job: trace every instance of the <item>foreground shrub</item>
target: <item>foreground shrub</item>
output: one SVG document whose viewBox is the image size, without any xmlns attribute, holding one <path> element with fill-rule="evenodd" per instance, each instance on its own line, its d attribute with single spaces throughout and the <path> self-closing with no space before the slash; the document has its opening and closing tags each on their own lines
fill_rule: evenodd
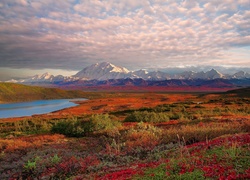
<svg viewBox="0 0 250 180">
<path fill-rule="evenodd" d="M 71 118 L 73 119 L 69 119 L 59 122 L 56 124 L 52 126 L 51 132 L 56 133 L 63 134 L 70 137 L 80 137 L 85 135 L 88 133 L 93 131 L 93 125 L 91 122 L 87 121 L 83 121 L 79 120 L 76 118 Z"/>
<path fill-rule="evenodd" d="M 149 150 L 152 149 L 158 144 L 161 137 L 162 132 L 161 129 L 148 124 L 142 123 L 143 122 L 139 123 L 133 128 L 129 130 L 128 131 L 125 138 L 126 139 L 125 146 L 129 151 L 137 149 Z"/>
<path fill-rule="evenodd" d="M 205 179 L 203 175 L 205 174 L 200 170 L 196 170 L 189 172 L 183 172 L 178 174 L 180 167 L 179 168 L 177 163 L 177 167 L 173 167 L 173 164 L 168 163 L 169 169 L 167 169 L 167 165 L 166 164 L 162 164 L 155 168 L 148 168 L 145 172 L 141 173 L 144 175 L 136 175 L 131 179 L 138 180 L 142 179 L 147 180 L 160 179 L 171 180 L 175 179 L 182 180 L 193 180 L 197 179 L 201 180 Z"/>
<path fill-rule="evenodd" d="M 159 180 L 163 179 L 170 180 L 175 179 L 182 180 L 225 179 L 249 179 L 250 177 L 249 158 L 250 134 L 239 134 L 237 135 L 230 135 L 221 137 L 207 142 L 205 141 L 187 146 L 183 146 L 166 151 L 166 156 L 156 161 L 150 161 L 141 163 L 133 162 L 133 164 L 128 167 L 127 165 L 123 168 L 120 167 L 114 170 L 114 168 L 110 166 L 109 171 L 105 169 L 105 176 L 98 178 L 102 180 L 111 179 L 130 179 L 137 180 L 141 179 L 146 180 Z M 185 153 L 182 151 L 185 150 Z"/>
<path fill-rule="evenodd" d="M 117 128 L 121 127 L 121 123 L 119 121 L 112 119 L 111 118 L 108 114 L 95 114 L 90 117 L 90 121 L 92 125 L 93 129 L 94 132 L 100 134 L 105 134 L 110 136 L 114 136 L 119 135 L 119 129 Z"/>
<path fill-rule="evenodd" d="M 53 135 L 35 135 L 24 137 L 17 137 L 0 139 L 0 150 L 2 153 L 5 152 L 12 152 L 16 150 L 21 150 L 28 149 L 36 147 L 36 148 L 40 147 L 45 144 L 53 144 L 60 143 L 65 140 L 63 135 L 55 134 Z M 1 160 L 1 156 L 0 154 L 0 158 Z"/>
<path fill-rule="evenodd" d="M 233 134 L 242 132 L 246 132 L 246 131 L 242 125 L 238 123 L 234 122 L 235 123 L 211 123 L 205 124 L 201 123 L 196 125 L 186 125 L 179 127 L 175 127 L 165 130 L 162 137 L 162 143 L 169 143 L 171 142 L 176 143 L 181 141 L 185 144 L 191 144 L 197 142 L 209 140 L 226 134 Z"/>
<path fill-rule="evenodd" d="M 6 121 L 0 122 L 0 134 L 3 138 L 4 137 L 11 134 L 12 135 L 16 136 L 24 134 L 32 134 L 45 133 L 50 132 L 52 125 L 58 122 L 58 119 L 44 119 L 36 117 L 36 118 L 25 119 L 16 121 L 10 121 L 4 122 Z"/>
<path fill-rule="evenodd" d="M 110 118 L 108 114 L 99 114 L 95 115 L 92 115 L 88 121 L 80 120 L 76 119 L 78 118 L 73 118 L 69 119 L 59 122 L 52 127 L 51 132 L 56 133 L 63 134 L 70 137 L 80 137 L 85 136 L 90 133 L 97 133 L 106 134 L 110 136 L 114 136 L 118 134 L 119 134 L 119 132 L 118 127 L 122 125 L 119 121 L 113 120 Z"/>
<path fill-rule="evenodd" d="M 123 121 L 128 122 L 145 122 L 156 123 L 169 121 L 169 117 L 167 113 L 159 113 L 144 111 L 142 112 L 136 111 L 131 114 L 132 115 L 127 116 L 125 120 Z"/>
</svg>

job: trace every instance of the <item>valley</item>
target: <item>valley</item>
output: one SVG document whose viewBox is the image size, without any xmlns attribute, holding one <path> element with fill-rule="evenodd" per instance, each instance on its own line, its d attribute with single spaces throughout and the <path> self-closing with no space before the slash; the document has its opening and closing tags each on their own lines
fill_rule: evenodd
<svg viewBox="0 0 250 180">
<path fill-rule="evenodd" d="M 0 179 L 32 179 L 36 178 L 51 179 L 174 179 L 246 179 L 250 178 L 249 150 L 250 142 L 250 109 L 249 88 L 223 92 L 142 92 L 121 92 L 117 91 L 84 93 L 90 99 L 86 101 L 79 101 L 77 106 L 46 114 L 15 118 L 0 119 L 0 163 Z"/>
<path fill-rule="evenodd" d="M 250 180 L 250 0 L 224 0 L 220 1 L 182 0 L 72 0 L 68 1 L 38 0 L 1 0 L 0 5 L 0 180 Z"/>
</svg>

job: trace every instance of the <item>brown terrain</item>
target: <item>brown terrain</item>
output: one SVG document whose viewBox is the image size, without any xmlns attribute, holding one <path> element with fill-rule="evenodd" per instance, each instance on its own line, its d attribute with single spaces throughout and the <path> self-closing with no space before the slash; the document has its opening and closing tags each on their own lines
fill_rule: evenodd
<svg viewBox="0 0 250 180">
<path fill-rule="evenodd" d="M 106 94 L 107 97 L 96 98 L 84 101 L 75 102 L 80 105 L 74 107 L 68 108 L 54 112 L 42 115 L 34 115 L 31 117 L 38 117 L 47 119 L 58 118 L 63 118 L 71 116 L 78 116 L 92 114 L 96 114 L 107 113 L 117 111 L 121 111 L 129 109 L 138 109 L 144 107 L 154 107 L 161 104 L 170 104 L 174 102 L 178 102 L 189 101 L 195 98 L 197 96 L 190 94 L 164 94 L 158 93 L 160 94 L 152 93 L 116 93 L 113 96 L 111 92 Z M 28 118 L 26 117 L 20 117 L 18 118 L 6 118 L 1 121 L 16 121 Z"/>
</svg>

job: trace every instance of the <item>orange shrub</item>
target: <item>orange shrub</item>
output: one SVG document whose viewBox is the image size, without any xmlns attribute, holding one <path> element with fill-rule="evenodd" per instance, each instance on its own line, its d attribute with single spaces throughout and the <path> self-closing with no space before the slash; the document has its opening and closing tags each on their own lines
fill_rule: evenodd
<svg viewBox="0 0 250 180">
<path fill-rule="evenodd" d="M 64 137 L 63 135 L 53 134 L 55 135 L 36 135 L 23 137 L 13 138 L 8 138 L 10 139 L 5 138 L 0 139 L 0 151 L 4 151 L 6 152 L 15 150 L 20 149 L 30 148 L 33 147 L 37 147 L 41 146 L 45 144 L 56 143 L 61 142 Z"/>
<path fill-rule="evenodd" d="M 135 127 L 129 130 L 128 131 L 125 137 L 126 141 L 125 143 L 125 147 L 130 151 L 136 148 L 142 148 L 146 150 L 147 149 L 153 149 L 159 142 L 161 135 L 161 129 L 148 124 L 142 123 L 138 123 Z"/>
<path fill-rule="evenodd" d="M 237 133 L 246 132 L 246 131 L 245 127 L 241 124 L 237 122 L 233 122 L 229 123 L 200 123 L 196 125 L 184 125 L 180 127 L 173 127 L 164 131 L 163 132 L 161 143 L 169 143 L 174 142 L 174 143 L 185 140 L 184 144 L 185 143 L 191 144 L 191 143 L 203 141 L 208 140 L 227 134 L 233 134 Z"/>
</svg>

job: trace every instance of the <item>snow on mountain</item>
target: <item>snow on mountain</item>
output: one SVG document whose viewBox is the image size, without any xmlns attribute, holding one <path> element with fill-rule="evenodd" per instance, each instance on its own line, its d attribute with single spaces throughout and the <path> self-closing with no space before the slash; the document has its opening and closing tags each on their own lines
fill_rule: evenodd
<svg viewBox="0 0 250 180">
<path fill-rule="evenodd" d="M 59 76 L 55 76 L 52 80 L 54 82 L 59 82 L 64 81 L 68 78 L 61 75 L 57 75 Z"/>
<path fill-rule="evenodd" d="M 53 81 L 53 80 L 55 76 L 50 74 L 50 73 L 47 72 L 41 75 L 36 75 L 30 78 L 19 80 L 21 82 L 25 83 L 40 82 L 49 82 Z"/>
<path fill-rule="evenodd" d="M 121 67 L 119 67 L 107 62 L 103 62 L 101 63 L 97 63 L 87 67 L 82 70 L 75 75 L 74 76 L 74 77 L 78 77 L 79 79 L 88 80 L 94 79 L 98 80 L 117 79 L 122 79 L 131 77 L 130 72 L 128 69 Z"/>
<path fill-rule="evenodd" d="M 214 79 L 223 78 L 224 76 L 224 75 L 214 69 L 211 69 L 211 70 L 205 73 L 205 79 Z"/>
<path fill-rule="evenodd" d="M 64 75 L 59 75 L 55 76 L 50 74 L 51 73 L 45 73 L 41 75 L 36 75 L 32 77 L 25 79 L 15 80 L 13 79 L 7 82 L 12 82 L 28 84 L 37 83 L 54 83 L 61 82 L 65 81 L 65 82 L 69 81 L 73 81 L 77 79 L 78 79 L 78 78 L 63 76 Z"/>
<path fill-rule="evenodd" d="M 175 79 L 213 79 L 224 78 L 225 76 L 219 72 L 214 69 L 210 69 L 212 70 L 206 72 L 200 71 L 202 72 L 187 71 L 179 74 L 175 74 L 170 78 Z"/>
<path fill-rule="evenodd" d="M 154 80 L 163 80 L 170 79 L 170 75 L 169 75 L 166 73 L 159 71 L 152 71 L 154 72 L 149 72 L 148 75 L 147 79 Z"/>
<path fill-rule="evenodd" d="M 243 71 L 240 71 L 238 72 L 234 74 L 233 74 L 231 78 L 238 79 L 246 78 L 250 78 L 250 74 Z"/>
<path fill-rule="evenodd" d="M 176 75 L 175 74 L 173 78 L 176 79 L 191 79 L 195 78 L 196 73 L 193 71 L 187 71 Z"/>
<path fill-rule="evenodd" d="M 45 80 L 51 80 L 55 77 L 54 76 L 47 72 L 47 73 L 42 74 L 39 78 Z"/>
<path fill-rule="evenodd" d="M 54 77 L 54 75 L 51 75 L 51 74 L 47 72 L 41 75 L 37 75 L 30 79 L 36 80 L 47 81 L 52 81 Z"/>
<path fill-rule="evenodd" d="M 15 83 L 20 83 L 20 80 L 11 79 L 7 81 L 4 82 Z"/>
<path fill-rule="evenodd" d="M 149 71 L 143 70 L 142 69 L 137 71 L 131 72 L 131 78 L 141 78 L 145 80 L 165 80 L 171 78 L 169 77 L 171 76 L 166 73 L 159 71 L 147 72 Z"/>
<path fill-rule="evenodd" d="M 134 78 L 137 78 L 148 79 L 148 71 L 142 69 L 140 70 L 131 72 L 131 76 Z"/>
<path fill-rule="evenodd" d="M 165 72 L 157 71 L 148 72 L 147 70 L 143 69 L 136 71 L 130 71 L 123 67 L 116 66 L 110 63 L 106 62 L 98 63 L 89 66 L 80 71 L 76 74 L 72 76 L 65 76 L 61 75 L 55 76 L 49 73 L 45 73 L 41 75 L 36 75 L 30 78 L 18 80 L 13 79 L 7 82 L 14 82 L 27 84 L 46 83 L 54 83 L 69 82 L 89 80 L 96 80 L 101 81 L 99 80 L 122 79 L 140 79 L 152 81 L 165 80 L 175 79 L 178 80 L 186 80 L 199 79 L 203 80 L 226 79 L 239 79 L 250 78 L 250 74 L 243 71 L 238 72 L 232 75 L 224 75 L 216 70 L 212 69 L 206 72 L 202 71 L 200 72 L 188 71 L 181 73 L 173 74 L 171 75 Z"/>
</svg>

